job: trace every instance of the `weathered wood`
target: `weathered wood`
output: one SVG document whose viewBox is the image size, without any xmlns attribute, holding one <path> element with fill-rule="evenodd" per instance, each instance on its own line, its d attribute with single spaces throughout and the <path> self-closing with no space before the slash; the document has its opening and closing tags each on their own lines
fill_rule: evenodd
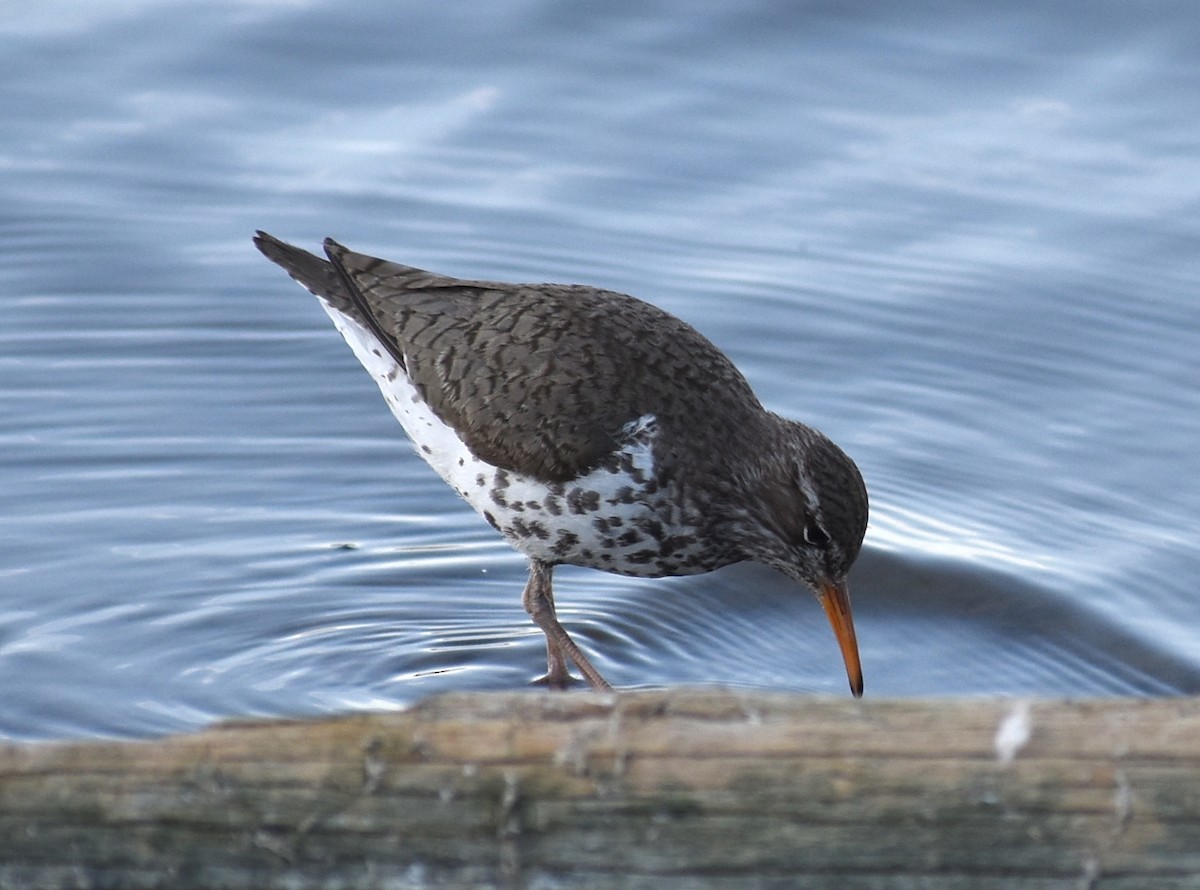
<svg viewBox="0 0 1200 890">
<path fill-rule="evenodd" d="M 201 733 L 153 741 L 18 745 L 0 747 L 0 887 L 174 888 L 511 887 L 879 888 L 1111 890 L 1200 888 L 1200 700 L 1072 702 L 936 701 L 835 701 L 786 695 L 707 689 L 590 694 L 457 694 L 433 699 L 404 712 L 312 721 L 227 724 Z"/>
</svg>

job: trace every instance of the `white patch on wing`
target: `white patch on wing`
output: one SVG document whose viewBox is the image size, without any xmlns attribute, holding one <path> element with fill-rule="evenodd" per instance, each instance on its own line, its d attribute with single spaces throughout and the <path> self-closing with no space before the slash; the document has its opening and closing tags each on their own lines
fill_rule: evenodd
<svg viewBox="0 0 1200 890">
<path fill-rule="evenodd" d="M 623 425 L 621 437 L 625 443 L 620 451 L 629 455 L 633 467 L 643 472 L 647 478 L 652 478 L 654 465 L 652 445 L 658 433 L 657 418 L 652 414 L 645 414 Z"/>
</svg>

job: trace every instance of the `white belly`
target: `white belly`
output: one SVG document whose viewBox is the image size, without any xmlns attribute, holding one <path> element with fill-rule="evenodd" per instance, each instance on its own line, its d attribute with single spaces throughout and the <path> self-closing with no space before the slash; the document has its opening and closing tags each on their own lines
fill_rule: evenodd
<svg viewBox="0 0 1200 890">
<path fill-rule="evenodd" d="M 640 418 L 627 428 L 630 443 L 618 457 L 619 469 L 599 468 L 573 482 L 562 485 L 547 484 L 490 464 L 474 456 L 457 433 L 433 413 L 394 358 L 370 331 L 321 301 L 333 322 L 379 387 L 391 410 L 413 442 L 417 452 L 448 483 L 520 551 L 545 562 L 584 565 L 632 575 L 658 576 L 703 571 L 688 558 L 701 547 L 677 522 L 676 513 L 663 493 L 648 495 L 637 490 L 631 470 L 643 478 L 653 478 L 652 442 L 657 428 L 653 415 Z"/>
</svg>

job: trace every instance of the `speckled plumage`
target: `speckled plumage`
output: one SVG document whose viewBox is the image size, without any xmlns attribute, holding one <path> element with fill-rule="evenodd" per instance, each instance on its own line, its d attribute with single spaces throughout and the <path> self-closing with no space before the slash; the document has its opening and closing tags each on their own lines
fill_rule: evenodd
<svg viewBox="0 0 1200 890">
<path fill-rule="evenodd" d="M 859 551 L 866 524 L 867 495 L 856 467 L 839 448 L 815 430 L 765 411 L 737 368 L 705 338 L 675 316 L 627 295 L 576 285 L 521 285 L 453 279 L 355 253 L 326 240 L 327 261 L 259 232 L 257 247 L 319 298 L 381 390 L 423 457 L 532 563 L 525 605 L 547 635 L 549 680 L 559 686 L 567 681 L 566 659 L 574 661 L 594 686 L 608 686 L 557 623 L 550 585 L 552 566 L 567 563 L 650 577 L 707 571 L 750 558 L 779 569 L 810 586 L 822 600 L 838 635 L 856 695 L 862 690 L 844 577 Z"/>
</svg>

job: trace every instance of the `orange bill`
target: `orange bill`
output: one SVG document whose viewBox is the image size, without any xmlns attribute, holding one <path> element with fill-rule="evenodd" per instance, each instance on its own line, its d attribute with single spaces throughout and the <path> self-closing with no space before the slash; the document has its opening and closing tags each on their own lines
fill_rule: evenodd
<svg viewBox="0 0 1200 890">
<path fill-rule="evenodd" d="M 845 581 L 837 582 L 823 581 L 818 595 L 834 632 L 843 656 L 849 680 L 851 690 L 855 698 L 861 698 L 863 691 L 863 679 L 848 590 Z"/>
</svg>

